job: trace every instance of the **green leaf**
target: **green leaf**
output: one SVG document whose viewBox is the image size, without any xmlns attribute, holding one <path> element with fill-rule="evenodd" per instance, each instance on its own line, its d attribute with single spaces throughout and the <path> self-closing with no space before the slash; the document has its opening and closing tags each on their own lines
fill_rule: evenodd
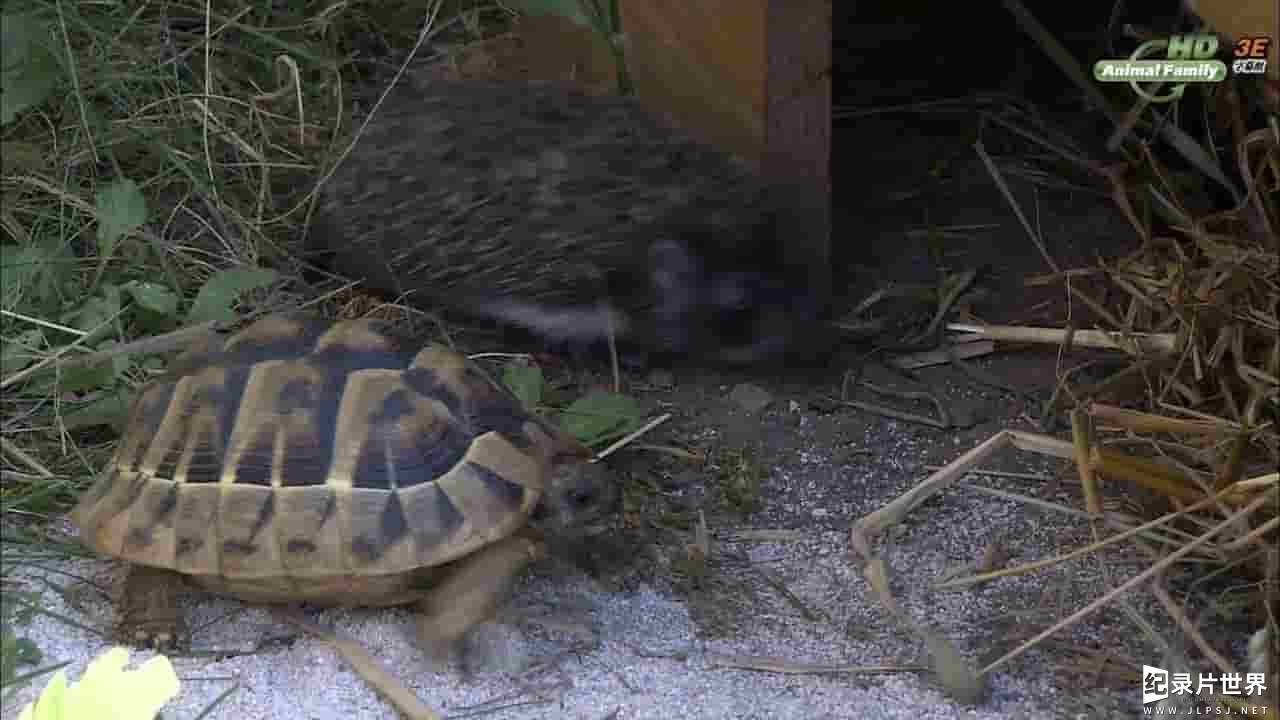
<svg viewBox="0 0 1280 720">
<path fill-rule="evenodd" d="M 111 384 L 115 377 L 115 369 L 112 363 L 104 361 L 93 365 L 87 365 L 75 366 L 64 369 L 58 377 L 57 391 L 75 393 L 86 392 L 103 388 Z"/>
<path fill-rule="evenodd" d="M 34 174 L 43 171 L 48 165 L 47 149 L 36 143 L 17 140 L 2 140 L 0 144 L 0 170 L 5 175 L 10 176 Z"/>
<path fill-rule="evenodd" d="M 533 409 L 542 401 L 545 385 L 542 369 L 535 365 L 512 362 L 503 367 L 502 382 L 520 401 L 527 409 Z"/>
<path fill-rule="evenodd" d="M 581 3 L 588 0 L 516 0 L 515 4 L 528 15 L 536 15 L 551 14 L 566 18 L 583 27 L 592 27 L 591 17 L 585 11 Z"/>
<path fill-rule="evenodd" d="M 0 377 L 5 377 L 22 370 L 34 363 L 40 357 L 39 348 L 43 347 L 44 333 L 39 329 L 29 329 L 20 333 L 12 339 L 4 339 L 0 347 Z"/>
<path fill-rule="evenodd" d="M 72 430 L 101 425 L 111 426 L 118 429 L 123 427 L 132 401 L 132 393 L 127 391 L 105 392 L 81 407 L 63 416 L 63 423 L 67 429 Z"/>
<path fill-rule="evenodd" d="M 104 302 L 104 307 L 109 308 L 113 315 L 121 312 L 123 305 L 123 296 L 120 287 L 113 283 L 105 283 L 102 287 L 101 291 Z"/>
<path fill-rule="evenodd" d="M 602 391 L 597 391 L 581 397 L 563 410 L 560 422 L 562 427 L 582 442 L 589 444 L 610 435 L 624 434 L 638 428 L 642 422 L 641 410 L 635 399 L 625 395 Z"/>
<path fill-rule="evenodd" d="M 37 608 L 41 607 L 41 597 L 38 592 L 13 590 L 11 594 L 15 599 L 26 600 L 26 603 L 15 603 L 10 613 L 10 617 L 15 624 L 25 627 L 33 621 L 38 612 Z"/>
<path fill-rule="evenodd" d="M 189 326 L 209 321 L 231 322 L 235 319 L 233 308 L 240 296 L 249 291 L 267 286 L 274 282 L 277 276 L 276 272 L 270 269 L 254 267 L 238 267 L 219 271 L 208 280 L 200 290 L 188 313 L 186 322 Z"/>
<path fill-rule="evenodd" d="M 18 665 L 26 664 L 38 664 L 43 658 L 43 654 L 31 640 L 17 637 L 9 625 L 5 623 L 0 631 L 0 685 L 7 685 L 15 676 Z"/>
<path fill-rule="evenodd" d="M 121 178 L 100 189 L 95 195 L 95 206 L 99 220 L 97 231 L 100 259 L 104 260 L 110 258 L 118 241 L 124 236 L 140 227 L 147 220 L 147 209 L 145 197 L 137 184 L 131 179 Z"/>
<path fill-rule="evenodd" d="M 179 302 L 179 296 L 167 287 L 157 283 L 142 281 L 130 281 L 121 288 L 128 294 L 141 306 L 153 312 L 168 316 L 176 316 Z"/>
<path fill-rule="evenodd" d="M 0 685 L 6 685 L 15 677 L 18 660 L 17 638 L 7 624 L 0 628 Z"/>
<path fill-rule="evenodd" d="M 4 308 L 42 317 L 48 317 L 58 312 L 58 307 L 65 285 L 74 281 L 77 295 L 82 293 L 76 272 L 76 261 L 67 256 L 70 243 L 62 244 L 53 237 L 48 237 L 45 242 L 22 246 L 15 244 L 0 245 L 0 297 Z"/>
<path fill-rule="evenodd" d="M 64 315 L 64 323 L 83 331 L 93 333 L 93 336 L 84 340 L 84 344 L 92 346 L 95 338 L 99 338 L 111 332 L 111 326 L 109 322 L 119 314 L 121 307 L 121 294 L 116 286 L 108 284 L 103 287 L 101 294 L 89 298 L 79 307 Z"/>
<path fill-rule="evenodd" d="M 123 376 L 130 369 L 131 361 L 128 355 L 118 354 L 91 365 L 73 365 L 63 368 L 57 375 L 57 391 L 64 392 L 79 393 L 108 388 L 114 385 L 115 381 Z M 107 340 L 95 346 L 91 345 L 94 350 L 107 350 L 117 343 L 113 340 Z M 100 334 L 110 332 L 111 328 L 107 326 Z M 106 301 L 101 301 L 103 306 L 107 305 Z"/>
<path fill-rule="evenodd" d="M 47 255 L 41 247 L 37 246 L 22 247 L 11 244 L 0 245 L 0 302 L 5 309 L 17 309 L 21 304 L 24 296 L 38 289 L 41 274 L 46 271 Z"/>
<path fill-rule="evenodd" d="M 43 660 L 43 654 L 33 641 L 26 638 L 17 638 L 15 642 L 16 654 L 16 659 L 18 664 L 37 664 Z"/>
<path fill-rule="evenodd" d="M 8 125 L 22 112 L 43 102 L 54 90 L 60 75 L 60 69 L 52 50 L 54 43 L 48 24 L 31 15 L 0 14 L 0 125 Z"/>
</svg>

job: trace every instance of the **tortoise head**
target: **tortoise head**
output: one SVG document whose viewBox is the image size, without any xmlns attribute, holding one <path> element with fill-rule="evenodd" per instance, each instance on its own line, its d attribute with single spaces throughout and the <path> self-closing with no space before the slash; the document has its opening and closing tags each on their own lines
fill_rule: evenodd
<svg viewBox="0 0 1280 720">
<path fill-rule="evenodd" d="M 616 518 L 620 502 L 620 494 L 615 476 L 603 462 L 575 461 L 557 463 L 546 489 L 530 518 L 531 525 L 550 536 L 570 540 L 598 534 L 608 529 Z"/>
</svg>

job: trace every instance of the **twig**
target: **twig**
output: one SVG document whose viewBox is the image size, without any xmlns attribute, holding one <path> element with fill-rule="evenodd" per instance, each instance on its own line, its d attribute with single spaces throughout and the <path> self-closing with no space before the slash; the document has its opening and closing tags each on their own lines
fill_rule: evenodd
<svg viewBox="0 0 1280 720">
<path fill-rule="evenodd" d="M 958 589 L 999 577 L 1023 574 L 1064 562 L 1086 555 L 1145 531 L 1167 523 L 1174 519 L 1211 505 L 1217 501 L 1218 497 L 1209 497 L 1178 511 L 1169 513 L 1153 520 L 1077 549 L 1065 554 L 994 571 L 970 576 L 935 585 L 935 589 Z"/>
<path fill-rule="evenodd" d="M 0 450 L 7 454 L 15 460 L 23 464 L 43 478 L 48 479 L 54 477 L 54 474 L 32 457 L 7 438 L 0 436 Z"/>
<path fill-rule="evenodd" d="M 671 418 L 671 414 L 667 413 L 649 421 L 645 425 L 615 442 L 604 450 L 597 454 L 593 461 L 599 460 L 604 458 L 651 430 L 655 427 L 665 422 Z"/>
<path fill-rule="evenodd" d="M 1177 350 L 1177 335 L 1173 333 L 1145 333 L 1092 330 L 1075 330 L 1022 326 L 977 325 L 964 323 L 950 323 L 946 329 L 956 332 L 976 333 L 996 341 L 1055 344 L 1065 344 L 1069 335 L 1073 346 L 1120 350 L 1136 354 L 1143 353 L 1174 354 Z"/>
<path fill-rule="evenodd" d="M 1048 251 L 1041 237 L 1032 227 L 997 167 L 986 151 L 980 139 L 973 146 L 983 163 L 1007 201 L 1014 211 L 1025 231 L 1037 247 L 1048 265 L 1055 272 L 1061 272 L 1059 267 Z"/>
<path fill-rule="evenodd" d="M 67 353 L 82 346 L 95 337 L 99 331 L 112 323 L 127 309 L 122 307 L 93 329 L 87 332 L 75 330 L 68 330 L 74 334 L 80 334 L 79 338 L 70 344 L 61 348 L 53 355 L 21 371 L 14 373 L 0 382 L 0 391 L 28 377 L 54 362 Z M 0 314 L 6 314 L 21 319 L 27 320 L 56 329 L 66 329 L 61 326 L 55 325 L 7 311 L 0 310 Z"/>
<path fill-rule="evenodd" d="M 764 656 L 730 655 L 711 652 L 707 652 L 705 656 L 708 664 L 718 667 L 760 671 L 784 674 L 863 674 L 865 675 L 928 671 L 927 666 L 831 665 L 793 662 L 780 658 Z"/>
<path fill-rule="evenodd" d="M 1222 673 L 1229 674 L 1234 672 L 1231 663 L 1211 646 L 1191 620 L 1186 615 L 1176 601 L 1170 596 L 1161 579 L 1158 578 L 1151 583 L 1151 591 L 1169 615 L 1179 627 L 1192 641 L 1210 661 L 1216 665 Z"/>
<path fill-rule="evenodd" d="M 1134 588 L 1157 574 L 1162 572 L 1221 532 L 1228 529 L 1272 500 L 1266 497 L 1259 497 L 1249 504 L 1189 543 L 1164 558 L 1154 565 L 1098 598 L 1084 607 L 1023 643 L 980 670 L 980 675 L 986 675 L 1020 655 L 1044 639 L 1072 625 L 1106 605 L 1120 595 Z"/>
<path fill-rule="evenodd" d="M 278 615 L 289 623 L 333 646 L 354 669 L 401 713 L 412 720 L 441 720 L 442 716 L 421 701 L 384 665 L 370 654 L 358 642 L 341 637 L 308 620 L 295 610 L 282 610 L 277 610 Z"/>
</svg>

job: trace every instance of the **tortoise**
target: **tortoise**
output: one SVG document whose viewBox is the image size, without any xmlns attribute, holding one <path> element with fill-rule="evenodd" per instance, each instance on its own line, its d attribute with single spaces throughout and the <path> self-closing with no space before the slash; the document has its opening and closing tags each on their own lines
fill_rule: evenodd
<svg viewBox="0 0 1280 720">
<path fill-rule="evenodd" d="M 573 437 L 533 413 L 459 354 L 432 344 L 413 355 L 371 320 L 324 321 L 292 315 L 270 315 L 221 341 L 215 338 L 187 349 L 165 374 L 138 392 L 114 458 L 70 513 L 85 546 L 129 563 L 118 629 L 126 641 L 166 646 L 176 642 L 179 620 L 175 598 L 185 579 L 206 590 L 252 602 L 378 607 L 418 603 L 417 636 L 432 655 L 461 651 L 469 630 L 490 617 L 512 580 L 528 563 L 545 555 L 549 541 L 577 540 L 608 525 L 618 494 L 608 471 Z"/>
</svg>

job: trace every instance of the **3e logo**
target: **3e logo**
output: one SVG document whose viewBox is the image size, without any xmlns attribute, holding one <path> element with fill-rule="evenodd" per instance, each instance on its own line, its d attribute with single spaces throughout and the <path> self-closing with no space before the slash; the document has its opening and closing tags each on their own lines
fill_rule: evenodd
<svg viewBox="0 0 1280 720">
<path fill-rule="evenodd" d="M 1233 49 L 1233 56 L 1236 58 L 1265 58 L 1272 39 L 1268 37 L 1247 37 L 1241 39 L 1234 44 Z"/>
<path fill-rule="evenodd" d="M 1268 49 L 1271 47 L 1271 38 L 1262 36 L 1242 38 L 1232 45 L 1233 54 L 1232 69 L 1234 74 L 1243 76 L 1248 75 L 1263 75 L 1266 71 Z"/>
</svg>

